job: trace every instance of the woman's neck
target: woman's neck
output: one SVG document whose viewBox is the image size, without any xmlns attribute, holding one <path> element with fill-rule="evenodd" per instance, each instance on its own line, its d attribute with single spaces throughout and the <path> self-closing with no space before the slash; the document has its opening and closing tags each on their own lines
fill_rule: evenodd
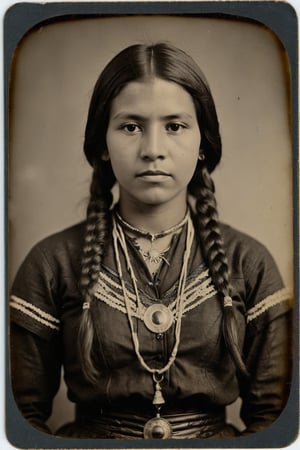
<svg viewBox="0 0 300 450">
<path fill-rule="evenodd" d="M 154 234 L 166 230 L 179 223 L 185 216 L 188 206 L 186 201 L 179 205 L 178 203 L 173 206 L 168 203 L 160 205 L 125 205 L 120 200 L 119 207 L 119 212 L 122 218 L 131 225 L 137 228 Z"/>
</svg>

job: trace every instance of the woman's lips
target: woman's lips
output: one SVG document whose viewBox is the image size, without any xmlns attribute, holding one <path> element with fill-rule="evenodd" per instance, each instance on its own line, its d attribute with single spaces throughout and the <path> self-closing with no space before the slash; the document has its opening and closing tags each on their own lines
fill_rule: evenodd
<svg viewBox="0 0 300 450">
<path fill-rule="evenodd" d="M 171 177 L 171 175 L 170 174 L 163 171 L 156 171 L 149 170 L 141 172 L 137 175 L 137 177 L 149 182 L 159 182 L 164 181 Z"/>
</svg>

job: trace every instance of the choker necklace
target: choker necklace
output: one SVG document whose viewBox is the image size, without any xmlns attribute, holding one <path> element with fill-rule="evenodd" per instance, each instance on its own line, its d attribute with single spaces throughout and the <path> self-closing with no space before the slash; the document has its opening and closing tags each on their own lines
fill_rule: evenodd
<svg viewBox="0 0 300 450">
<path fill-rule="evenodd" d="M 194 234 L 194 230 L 191 218 L 188 214 L 186 221 L 187 223 L 187 231 L 185 248 L 181 272 L 179 278 L 176 302 L 176 311 L 174 317 L 169 308 L 162 304 L 153 304 L 147 308 L 142 304 L 139 295 L 136 278 L 133 269 L 128 253 L 125 236 L 121 226 L 119 225 L 113 217 L 113 243 L 118 273 L 123 293 L 126 310 L 134 348 L 137 357 L 142 367 L 153 376 L 154 387 L 154 395 L 152 403 L 156 409 L 156 416 L 146 422 L 144 429 L 144 435 L 145 439 L 166 439 L 172 437 L 172 428 L 170 423 L 165 419 L 160 416 L 161 407 L 165 402 L 162 392 L 161 384 L 164 379 L 164 375 L 175 361 L 180 343 L 181 327 L 183 312 L 184 291 L 185 289 L 188 270 L 188 265 Z M 127 269 L 130 275 L 135 294 L 136 308 L 141 312 L 140 317 L 142 317 L 147 328 L 154 332 L 164 332 L 168 330 L 173 322 L 173 318 L 176 322 L 175 329 L 175 342 L 168 361 L 164 367 L 160 369 L 156 369 L 149 366 L 144 359 L 140 352 L 140 345 L 137 332 L 133 320 L 133 313 L 124 280 L 119 251 L 119 246 L 122 250 L 125 258 Z"/>
<path fill-rule="evenodd" d="M 177 224 L 171 227 L 166 230 L 156 233 L 152 233 L 148 231 L 134 227 L 124 220 L 120 215 L 116 209 L 115 212 L 116 216 L 119 221 L 127 230 L 144 237 L 149 238 L 152 242 L 156 240 L 157 239 L 164 237 L 177 231 L 181 229 L 187 222 L 189 218 L 189 209 L 188 209 L 183 219 Z"/>
<path fill-rule="evenodd" d="M 135 227 L 131 225 L 122 218 L 116 210 L 115 213 L 118 220 L 123 226 L 127 230 L 137 235 L 150 239 L 150 248 L 146 250 L 143 249 L 137 242 L 135 238 L 135 244 L 137 248 L 143 257 L 145 261 L 153 265 L 157 265 L 164 261 L 169 265 L 169 263 L 165 257 L 165 253 L 170 249 L 158 250 L 155 246 L 155 241 L 158 239 L 174 233 L 180 230 L 187 223 L 189 216 L 189 211 L 188 209 L 182 221 L 166 230 L 156 233 L 151 233 L 145 230 L 140 229 Z"/>
</svg>

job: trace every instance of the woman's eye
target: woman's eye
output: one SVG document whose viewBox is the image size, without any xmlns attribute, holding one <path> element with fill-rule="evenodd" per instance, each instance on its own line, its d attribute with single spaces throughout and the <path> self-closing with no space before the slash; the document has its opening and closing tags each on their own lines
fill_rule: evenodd
<svg viewBox="0 0 300 450">
<path fill-rule="evenodd" d="M 131 134 L 136 133 L 141 131 L 141 129 L 137 124 L 131 123 L 133 124 L 127 124 L 122 127 L 125 131 Z"/>
<path fill-rule="evenodd" d="M 175 133 L 182 130 L 184 127 L 185 129 L 184 125 L 183 125 L 179 123 L 171 123 L 166 126 L 167 131 Z"/>
</svg>

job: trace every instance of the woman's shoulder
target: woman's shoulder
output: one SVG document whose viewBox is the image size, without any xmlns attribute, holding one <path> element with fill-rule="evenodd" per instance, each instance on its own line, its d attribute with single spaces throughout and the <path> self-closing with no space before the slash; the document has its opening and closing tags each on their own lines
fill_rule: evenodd
<svg viewBox="0 0 300 450">
<path fill-rule="evenodd" d="M 43 264 L 52 268 L 60 266 L 61 267 L 68 264 L 77 264 L 81 257 L 82 249 L 84 240 L 85 222 L 81 222 L 51 234 L 41 239 L 34 244 L 26 257 L 25 262 L 30 262 L 36 265 Z"/>
<path fill-rule="evenodd" d="M 276 267 L 276 264 L 270 251 L 267 246 L 258 239 L 245 232 L 239 230 L 225 223 L 220 223 L 221 232 L 227 257 L 231 266 L 237 268 L 238 265 L 243 271 L 252 271 L 255 266 L 257 270 L 264 267 Z"/>
<path fill-rule="evenodd" d="M 258 239 L 245 232 L 233 227 L 226 223 L 221 222 L 220 225 L 222 235 L 225 247 L 229 250 L 242 248 L 247 251 L 254 252 L 260 251 L 263 252 L 268 252 L 266 246 Z"/>
<path fill-rule="evenodd" d="M 11 290 L 12 319 L 21 326 L 38 335 L 47 339 L 51 337 L 54 331 L 59 331 L 59 319 L 58 308 L 64 300 L 64 296 L 73 296 L 75 299 L 78 295 L 77 281 L 80 275 L 81 248 L 84 237 L 84 223 L 79 223 L 43 238 L 33 246 L 21 264 L 14 279 Z"/>
<path fill-rule="evenodd" d="M 72 248 L 81 247 L 84 239 L 85 226 L 85 222 L 81 222 L 55 232 L 41 239 L 36 243 L 34 247 L 44 250 L 67 248 Z"/>
</svg>

